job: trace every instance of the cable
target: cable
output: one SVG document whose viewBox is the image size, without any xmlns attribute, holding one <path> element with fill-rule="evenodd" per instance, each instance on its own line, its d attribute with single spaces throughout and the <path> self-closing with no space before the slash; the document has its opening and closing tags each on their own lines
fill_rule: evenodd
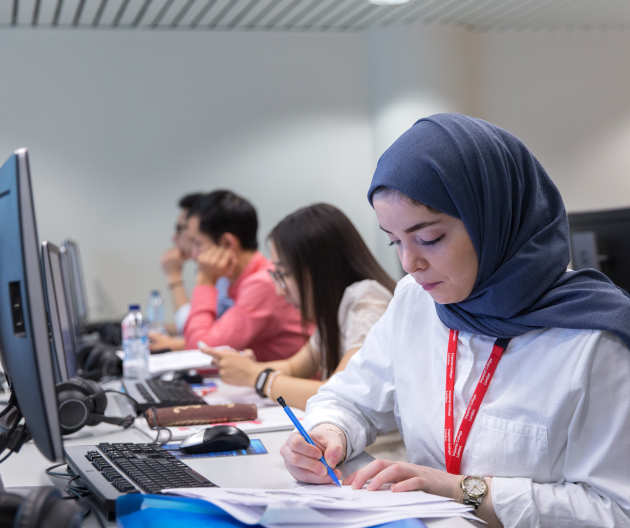
<svg viewBox="0 0 630 528">
<path fill-rule="evenodd" d="M 45 473 L 50 476 L 61 478 L 68 478 L 70 482 L 79 477 L 66 472 L 67 473 L 54 472 L 53 470 L 64 465 L 67 465 L 66 462 L 62 462 L 46 468 Z"/>
<path fill-rule="evenodd" d="M 134 406 L 134 411 L 138 412 L 139 405 L 138 401 L 125 392 L 118 391 L 113 389 L 107 389 L 102 391 L 105 393 L 112 393 L 122 395 L 124 396 L 132 402 Z"/>
<path fill-rule="evenodd" d="M 84 510 L 83 515 L 83 521 L 91 514 L 97 519 L 98 525 L 102 528 L 106 528 L 105 524 L 98 513 L 96 509 L 94 509 L 90 503 L 85 500 L 84 501 L 85 497 L 81 497 L 76 499 L 79 505 L 83 506 Z"/>
<path fill-rule="evenodd" d="M 161 446 L 166 444 L 170 442 L 172 439 L 173 434 L 171 430 L 167 427 L 157 425 L 153 427 L 150 428 L 153 430 L 157 431 L 156 437 L 153 443 L 157 443 Z M 168 433 L 168 437 L 165 441 L 161 442 L 159 441 L 160 435 L 160 434 L 163 430 L 167 432 Z"/>
<path fill-rule="evenodd" d="M 11 455 L 19 450 L 23 442 L 25 431 L 25 425 L 18 434 L 17 439 L 13 436 L 18 428 L 22 417 L 20 413 L 6 434 L 7 443 L 3 446 L 4 448 L 9 447 L 9 451 L 5 456 L 0 459 L 0 464 L 9 458 Z"/>
<path fill-rule="evenodd" d="M 17 444 L 14 435 L 18 427 L 21 420 L 21 415 L 18 415 L 14 420 L 8 430 L 2 432 L 0 436 L 2 440 L 0 442 L 0 453 L 9 448 L 10 452 L 13 452 Z M 9 452 L 0 462 L 6 460 L 10 454 Z"/>
<path fill-rule="evenodd" d="M 83 522 L 92 512 L 98 524 L 101 528 L 106 528 L 106 526 L 101 518 L 89 502 L 84 499 L 92 493 L 87 488 L 80 484 L 72 485 L 73 482 L 80 478 L 80 475 L 73 475 L 70 473 L 63 473 L 55 472 L 52 470 L 67 464 L 64 462 L 48 467 L 45 471 L 47 475 L 52 476 L 65 478 L 69 479 L 65 488 L 64 491 L 67 495 L 60 498 L 63 500 L 75 500 L 80 507 Z"/>
<path fill-rule="evenodd" d="M 80 499 L 90 494 L 90 490 L 78 482 L 77 485 L 71 485 L 70 482 L 76 479 L 71 479 L 67 487 L 65 491 L 71 495 L 73 495 L 75 499 Z"/>
</svg>

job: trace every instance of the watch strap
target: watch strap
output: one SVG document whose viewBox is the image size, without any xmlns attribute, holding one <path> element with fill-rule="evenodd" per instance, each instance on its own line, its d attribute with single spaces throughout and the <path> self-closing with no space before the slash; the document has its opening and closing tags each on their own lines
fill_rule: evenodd
<svg viewBox="0 0 630 528">
<path fill-rule="evenodd" d="M 264 368 L 258 375 L 255 381 L 254 387 L 257 394 L 262 398 L 266 398 L 268 396 L 264 392 L 264 388 L 268 379 L 269 375 L 275 370 L 271 368 Z"/>
<path fill-rule="evenodd" d="M 476 498 L 468 497 L 464 494 L 463 504 L 466 505 L 473 506 L 475 510 L 480 506 L 482 502 L 485 495 L 481 497 Z"/>
</svg>

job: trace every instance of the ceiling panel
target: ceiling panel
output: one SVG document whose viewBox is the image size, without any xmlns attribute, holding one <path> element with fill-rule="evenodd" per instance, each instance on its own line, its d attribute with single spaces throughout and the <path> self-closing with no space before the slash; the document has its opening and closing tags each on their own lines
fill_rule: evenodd
<svg viewBox="0 0 630 528">
<path fill-rule="evenodd" d="M 35 0 L 22 0 L 18 5 L 18 9 L 16 14 L 17 20 L 17 25 L 31 25 L 32 21 L 33 10 L 35 6 L 36 2 Z M 6 9 L 10 13 L 13 8 L 13 1 L 4 1 L 5 6 L 2 8 L 0 8 L 0 14 Z"/>
<path fill-rule="evenodd" d="M 240 21 L 234 27 L 235 29 L 242 28 L 246 29 L 252 27 L 254 23 L 266 14 L 274 0 L 255 0 L 254 2 L 243 15 Z"/>
<path fill-rule="evenodd" d="M 299 8 L 302 3 L 300 0 L 291 0 L 284 5 L 279 9 L 274 12 L 273 16 L 266 21 L 265 28 L 280 28 L 284 27 L 286 20 L 295 15 L 295 11 L 299 9 Z"/>
<path fill-rule="evenodd" d="M 234 31 L 243 30 L 284 31 L 320 31 L 353 32 L 384 26 L 404 25 L 419 21 L 424 23 L 461 26 L 474 31 L 513 30 L 591 29 L 604 30 L 630 30 L 630 0 L 412 0 L 400 6 L 375 5 L 366 0 L 0 0 L 0 28 L 9 29 L 24 27 L 67 27 L 152 30 L 158 29 Z"/>
<path fill-rule="evenodd" d="M 57 2 L 53 2 L 44 0 L 42 0 L 38 3 L 34 3 L 34 10 L 36 5 L 37 7 L 36 13 L 37 17 L 37 26 L 41 25 L 43 21 L 46 25 L 50 25 L 53 18 L 56 7 Z M 19 3 L 21 12 L 23 9 L 21 0 Z"/>
<path fill-rule="evenodd" d="M 138 13 L 145 3 L 144 0 L 120 0 L 115 3 L 116 9 L 113 16 L 110 20 L 110 25 L 113 27 L 128 27 L 132 25 Z M 85 21 L 90 20 L 90 18 L 86 18 Z M 90 4 L 89 0 L 85 2 Z M 80 20 L 84 20 L 82 16 Z"/>
<path fill-rule="evenodd" d="M 65 26 L 68 26 L 72 24 L 73 18 L 79 4 L 79 0 L 63 0 L 63 2 L 58 2 L 53 15 L 53 24 Z M 20 4 L 22 4 L 24 0 L 20 0 Z"/>
<path fill-rule="evenodd" d="M 85 0 L 82 5 L 77 6 L 78 8 L 73 15 L 72 21 L 72 25 L 80 26 L 89 26 L 93 21 L 101 1 Z M 47 19 L 42 17 L 39 22 Z M 45 2 L 45 0 L 40 1 Z"/>
</svg>

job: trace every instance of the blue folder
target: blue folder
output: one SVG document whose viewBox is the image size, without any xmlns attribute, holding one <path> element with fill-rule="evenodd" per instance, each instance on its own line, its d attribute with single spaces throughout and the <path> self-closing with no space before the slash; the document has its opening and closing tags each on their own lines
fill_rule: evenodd
<svg viewBox="0 0 630 528">
<path fill-rule="evenodd" d="M 248 525 L 237 520 L 216 506 L 204 500 L 177 496 L 159 495 L 128 494 L 118 498 L 116 502 L 116 511 L 117 525 L 121 528 L 171 528 L 175 526 L 186 526 L 186 528 L 207 528 L 211 526 L 215 528 L 262 528 L 262 525 Z M 373 528 L 426 528 L 425 524 L 417 519 L 406 519 L 377 525 Z"/>
</svg>

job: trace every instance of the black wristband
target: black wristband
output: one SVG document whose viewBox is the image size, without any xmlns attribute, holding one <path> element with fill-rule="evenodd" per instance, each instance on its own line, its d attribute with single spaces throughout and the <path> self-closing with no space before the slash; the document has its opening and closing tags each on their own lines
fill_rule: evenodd
<svg viewBox="0 0 630 528">
<path fill-rule="evenodd" d="M 263 390 L 269 376 L 274 369 L 270 368 L 266 368 L 259 373 L 256 379 L 254 386 L 256 392 L 260 397 L 265 398 L 267 397 Z"/>
</svg>

